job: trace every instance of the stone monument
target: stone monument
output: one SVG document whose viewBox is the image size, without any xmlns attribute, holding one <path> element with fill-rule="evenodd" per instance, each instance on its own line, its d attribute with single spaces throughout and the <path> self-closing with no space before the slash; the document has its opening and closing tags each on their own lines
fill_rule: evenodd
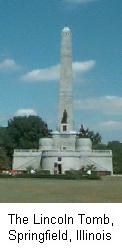
<svg viewBox="0 0 122 251">
<path fill-rule="evenodd" d="M 60 74 L 60 79 L 59 98 L 59 129 L 61 132 L 64 131 L 72 131 L 73 129 L 73 99 L 72 92 L 73 94 L 72 87 L 73 78 L 72 67 L 72 45 L 71 32 L 69 28 L 67 27 L 66 27 L 62 30 L 61 37 L 61 55 Z"/>
<path fill-rule="evenodd" d="M 39 149 L 26 150 L 16 149 L 14 150 L 13 163 L 13 169 L 20 171 L 24 171 L 30 166 L 35 170 L 40 169 L 45 170 L 49 170 L 51 174 L 63 174 L 67 170 L 73 169 L 78 170 L 88 166 L 94 166 L 96 171 L 104 174 L 108 172 L 111 174 L 113 173 L 112 158 L 112 150 L 92 150 L 92 141 L 88 138 L 80 138 L 78 134 L 74 129 L 73 112 L 73 82 L 72 59 L 72 38 L 71 31 L 68 27 L 64 27 L 61 33 L 61 54 L 60 75 L 59 98 L 58 130 L 52 132 L 52 136 L 47 138 L 41 138 L 39 141 Z"/>
</svg>

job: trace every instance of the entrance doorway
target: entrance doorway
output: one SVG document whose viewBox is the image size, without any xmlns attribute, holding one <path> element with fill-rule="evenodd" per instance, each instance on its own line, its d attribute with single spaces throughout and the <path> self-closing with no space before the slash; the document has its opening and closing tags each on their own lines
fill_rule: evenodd
<svg viewBox="0 0 122 251">
<path fill-rule="evenodd" d="M 58 174 L 62 174 L 62 165 L 60 164 L 58 164 Z"/>
</svg>

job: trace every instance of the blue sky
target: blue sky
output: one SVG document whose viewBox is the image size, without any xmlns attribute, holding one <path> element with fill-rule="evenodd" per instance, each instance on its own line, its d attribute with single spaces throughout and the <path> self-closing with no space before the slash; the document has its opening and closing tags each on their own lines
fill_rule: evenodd
<svg viewBox="0 0 122 251">
<path fill-rule="evenodd" d="M 5 126 L 8 120 L 15 115 L 32 114 L 37 114 L 43 118 L 48 124 L 51 129 L 57 126 L 59 75 L 58 73 L 60 61 L 60 33 L 64 26 L 69 26 L 72 31 L 73 55 L 74 83 L 74 119 L 77 130 L 81 123 L 93 130 L 101 133 L 104 142 L 111 140 L 117 140 L 122 141 L 122 29 L 122 0 L 38 0 L 0 0 L 0 94 L 0 125 Z"/>
</svg>

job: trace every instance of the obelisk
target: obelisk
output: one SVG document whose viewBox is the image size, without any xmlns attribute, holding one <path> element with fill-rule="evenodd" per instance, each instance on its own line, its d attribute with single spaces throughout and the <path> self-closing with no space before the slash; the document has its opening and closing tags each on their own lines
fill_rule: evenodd
<svg viewBox="0 0 122 251">
<path fill-rule="evenodd" d="M 64 28 L 61 33 L 61 53 L 60 72 L 60 78 L 59 97 L 59 128 L 60 132 L 69 132 L 73 130 L 73 105 L 72 86 L 72 82 L 73 77 L 72 68 L 72 38 L 71 31 L 68 27 L 64 27 Z"/>
</svg>

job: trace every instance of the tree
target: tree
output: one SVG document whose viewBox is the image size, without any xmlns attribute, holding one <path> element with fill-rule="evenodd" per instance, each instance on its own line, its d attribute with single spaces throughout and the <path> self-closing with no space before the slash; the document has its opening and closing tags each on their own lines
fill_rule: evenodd
<svg viewBox="0 0 122 251">
<path fill-rule="evenodd" d="M 5 127 L 0 127 L 0 148 L 3 148 L 4 146 L 4 141 L 7 130 L 7 128 Z"/>
<path fill-rule="evenodd" d="M 5 170 L 6 168 L 6 170 L 10 168 L 10 160 L 9 160 L 5 150 L 1 148 L 0 149 L 0 170 Z"/>
<path fill-rule="evenodd" d="M 2 140 L 2 143 L 7 152 L 8 156 L 12 156 L 13 154 L 13 150 L 16 149 L 37 149 L 39 145 L 39 138 L 48 136 L 50 132 L 47 125 L 40 117 L 36 116 L 28 116 L 18 117 L 20 116 L 12 118 L 8 122 L 8 127 L 6 128 L 6 132 L 4 136 L 4 140 Z"/>
<path fill-rule="evenodd" d="M 84 129 L 83 125 L 81 125 L 79 133 L 79 137 L 82 138 L 90 138 L 92 142 L 94 148 L 99 144 L 101 143 L 101 139 L 102 139 L 100 134 L 98 133 L 99 132 L 95 133 L 92 131 L 91 131 L 87 128 L 88 129 Z"/>
<path fill-rule="evenodd" d="M 112 150 L 113 158 L 113 162 L 114 174 L 122 174 L 122 143 L 121 143 L 118 141 L 110 141 L 112 142 L 108 142 L 107 147 L 107 148 Z"/>
</svg>

